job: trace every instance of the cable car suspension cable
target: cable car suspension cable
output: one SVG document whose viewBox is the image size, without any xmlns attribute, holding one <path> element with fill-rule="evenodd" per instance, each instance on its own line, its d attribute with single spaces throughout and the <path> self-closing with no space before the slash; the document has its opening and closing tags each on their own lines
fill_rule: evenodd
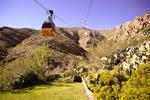
<svg viewBox="0 0 150 100">
<path fill-rule="evenodd" d="M 94 0 L 90 0 L 88 10 L 86 16 L 87 20 L 89 18 L 91 9 L 92 9 L 93 1 Z"/>
<path fill-rule="evenodd" d="M 45 10 L 47 11 L 47 14 L 49 9 L 47 8 L 37 0 L 34 0 L 35 2 Z M 56 15 L 55 16 L 56 18 L 60 20 L 64 23 L 69 26 L 73 26 L 67 22 L 62 18 Z"/>
<path fill-rule="evenodd" d="M 93 1 L 95 0 L 90 0 L 88 8 L 86 15 L 86 17 L 84 21 L 84 25 L 87 29 L 88 27 L 88 22 L 90 14 L 93 4 Z"/>
</svg>

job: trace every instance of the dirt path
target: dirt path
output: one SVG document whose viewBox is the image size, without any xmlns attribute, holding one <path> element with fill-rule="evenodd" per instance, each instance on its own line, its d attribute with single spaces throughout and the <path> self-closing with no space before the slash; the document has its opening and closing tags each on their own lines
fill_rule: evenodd
<svg viewBox="0 0 150 100">
<path fill-rule="evenodd" d="M 84 79 L 83 77 L 82 79 L 82 83 L 86 92 L 86 93 L 90 100 L 94 100 L 94 98 L 93 94 L 88 88 Z"/>
</svg>

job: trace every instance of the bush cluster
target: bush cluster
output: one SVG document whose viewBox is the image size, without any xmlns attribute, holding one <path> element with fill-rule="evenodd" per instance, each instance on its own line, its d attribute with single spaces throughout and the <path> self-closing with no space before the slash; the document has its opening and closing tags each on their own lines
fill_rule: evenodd
<svg viewBox="0 0 150 100">
<path fill-rule="evenodd" d="M 150 96 L 150 63 L 146 63 L 148 64 L 141 64 L 133 73 L 130 78 L 126 78 L 124 74 L 124 70 L 120 69 L 108 70 L 106 69 L 99 72 L 99 74 L 98 74 L 88 81 L 87 81 L 89 89 L 94 93 L 94 95 L 97 99 L 98 100 L 149 100 Z"/>
<path fill-rule="evenodd" d="M 51 80 L 59 78 L 58 77 L 58 75 L 48 74 L 47 75 L 48 67 L 48 63 L 49 55 L 48 48 L 46 47 L 40 47 L 35 49 L 30 53 L 29 53 L 24 57 L 11 62 L 0 68 L 0 90 L 6 91 L 7 90 L 15 89 L 25 87 L 32 86 L 38 84 L 44 83 Z"/>
</svg>

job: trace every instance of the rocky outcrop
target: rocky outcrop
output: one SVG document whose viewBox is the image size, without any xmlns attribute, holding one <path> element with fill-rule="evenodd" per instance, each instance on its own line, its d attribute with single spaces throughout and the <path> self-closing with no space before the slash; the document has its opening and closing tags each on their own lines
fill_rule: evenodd
<svg viewBox="0 0 150 100">
<path fill-rule="evenodd" d="M 63 35 L 69 38 L 78 44 L 84 49 L 87 50 L 89 48 L 94 46 L 95 44 L 96 46 L 96 43 L 104 39 L 105 38 L 101 33 L 101 32 L 94 30 L 89 29 L 81 27 L 79 28 L 59 28 L 58 30 L 62 32 L 62 33 L 66 33 Z"/>
<path fill-rule="evenodd" d="M 79 33 L 79 42 L 80 46 L 84 48 L 86 50 L 91 47 L 93 46 L 97 46 L 95 45 L 100 41 L 104 39 L 104 36 L 102 35 L 97 31 L 92 30 L 83 28 L 81 28 L 78 33 Z"/>
<path fill-rule="evenodd" d="M 145 33 L 141 31 L 145 28 L 145 27 L 150 26 L 150 13 L 148 14 L 143 15 L 145 16 L 138 16 L 134 19 L 136 20 L 130 21 L 129 21 L 126 23 L 117 27 L 116 28 L 116 38 L 121 37 L 121 39 L 124 38 L 129 37 L 133 35 L 140 34 L 141 35 L 145 35 Z"/>
</svg>

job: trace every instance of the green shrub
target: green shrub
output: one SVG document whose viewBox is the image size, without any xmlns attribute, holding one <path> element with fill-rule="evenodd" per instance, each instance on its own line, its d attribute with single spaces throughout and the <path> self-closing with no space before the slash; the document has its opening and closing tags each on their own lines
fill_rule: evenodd
<svg viewBox="0 0 150 100">
<path fill-rule="evenodd" d="M 18 81 L 16 81 L 11 85 L 13 88 L 14 89 L 23 88 L 30 87 L 34 85 L 43 83 L 43 80 L 40 80 L 37 74 L 33 73 L 34 72 L 30 72 L 28 73 L 27 73 L 21 76 Z"/>
<path fill-rule="evenodd" d="M 120 98 L 120 100 L 138 100 L 136 99 L 141 100 L 149 100 L 150 96 L 150 67 L 149 63 L 147 64 L 143 64 L 139 66 L 137 70 L 133 73 L 131 77 L 124 85 L 121 91 Z"/>
<path fill-rule="evenodd" d="M 75 75 L 73 74 L 75 74 L 73 69 L 69 69 L 64 71 L 63 77 L 71 77 Z"/>
<path fill-rule="evenodd" d="M 47 66 L 48 60 L 48 51 L 47 47 L 40 47 L 36 49 L 35 49 L 30 53 L 28 54 L 24 57 L 16 60 L 7 64 L 1 69 L 0 74 L 0 90 L 9 90 L 15 88 L 20 88 L 26 86 L 30 86 L 32 81 L 33 83 L 36 83 L 33 81 L 37 81 L 37 83 L 42 80 L 42 81 L 46 81 L 46 77 L 45 73 L 46 71 L 45 66 Z M 36 79 L 33 79 L 34 78 Z"/>
<path fill-rule="evenodd" d="M 74 70 L 74 74 L 80 76 L 86 76 L 88 72 L 88 68 L 86 66 L 82 65 L 78 65 Z"/>
<path fill-rule="evenodd" d="M 71 78 L 69 77 L 64 77 L 66 78 L 61 78 L 58 80 L 56 81 L 60 82 L 71 83 L 73 82 Z"/>
<path fill-rule="evenodd" d="M 100 72 L 101 73 L 97 75 L 95 79 L 90 80 L 89 85 L 88 83 L 89 88 L 93 91 L 94 95 L 97 99 L 98 100 L 119 100 L 119 94 L 122 86 L 122 82 L 126 81 L 127 80 L 123 74 L 122 70 L 110 70 L 112 71 L 107 70 L 103 70 Z"/>
<path fill-rule="evenodd" d="M 50 74 L 46 77 L 46 81 L 52 81 L 57 80 L 61 77 L 60 74 Z"/>
</svg>

